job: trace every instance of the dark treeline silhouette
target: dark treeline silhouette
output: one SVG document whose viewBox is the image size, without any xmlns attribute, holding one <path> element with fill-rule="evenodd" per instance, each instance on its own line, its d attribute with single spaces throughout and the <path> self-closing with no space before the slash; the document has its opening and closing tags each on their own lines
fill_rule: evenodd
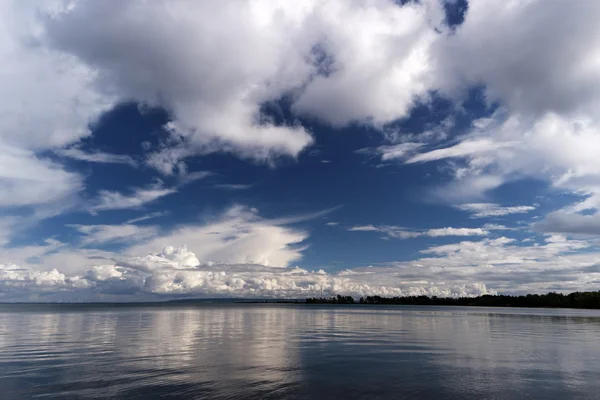
<svg viewBox="0 0 600 400">
<path fill-rule="evenodd" d="M 412 305 L 467 306 L 504 307 L 546 307 L 571 308 L 600 309 L 600 291 L 596 292 L 575 292 L 567 295 L 551 292 L 547 294 L 531 294 L 520 296 L 498 295 L 486 295 L 475 297 L 468 297 L 450 298 L 419 296 L 393 297 L 389 298 L 377 296 L 371 296 L 363 297 L 357 302 L 350 296 L 345 296 L 337 295 L 336 297 L 324 298 L 307 298 L 305 303 L 312 304 L 351 304 Z"/>
</svg>

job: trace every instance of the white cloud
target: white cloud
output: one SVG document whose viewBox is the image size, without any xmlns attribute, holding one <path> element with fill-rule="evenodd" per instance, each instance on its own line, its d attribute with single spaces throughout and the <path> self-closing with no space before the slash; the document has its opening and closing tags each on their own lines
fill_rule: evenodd
<svg viewBox="0 0 600 400">
<path fill-rule="evenodd" d="M 593 1 L 580 1 L 567 7 L 560 1 L 533 0 L 529 1 L 509 0 L 472 0 L 469 4 L 464 23 L 457 28 L 454 34 L 445 37 L 437 43 L 434 52 L 439 69 L 437 77 L 439 86 L 451 92 L 469 85 L 483 84 L 489 101 L 499 101 L 508 106 L 511 111 L 539 117 L 549 111 L 566 115 L 574 111 L 590 110 L 590 106 L 596 105 L 599 98 L 600 81 L 598 45 L 600 41 L 600 29 L 594 17 L 600 12 L 600 4 Z"/>
<path fill-rule="evenodd" d="M 296 261 L 300 260 L 302 256 L 301 252 L 306 246 L 301 244 L 309 235 L 305 232 L 284 226 L 290 220 L 267 220 L 260 217 L 257 212 L 242 206 L 235 206 L 218 218 L 210 221 L 203 225 L 191 225 L 178 228 L 169 233 L 154 238 L 142 244 L 134 246 L 127 250 L 127 254 L 131 255 L 152 253 L 156 248 L 164 248 L 175 243 L 186 244 L 190 250 L 195 253 L 201 263 L 217 262 L 231 264 L 258 264 L 275 267 L 285 267 Z"/>
<path fill-rule="evenodd" d="M 148 105 L 165 107 L 175 118 L 169 126 L 175 136 L 184 136 L 191 145 L 187 150 L 180 146 L 165 149 L 152 157 L 149 163 L 166 173 L 173 173 L 182 159 L 192 154 L 223 150 L 266 161 L 278 155 L 295 156 L 314 141 L 310 133 L 301 125 L 279 126 L 260 113 L 260 105 L 292 93 L 293 109 L 299 114 L 313 115 L 335 125 L 344 125 L 358 121 L 381 125 L 407 115 L 415 98 L 426 96 L 431 86 L 430 47 L 439 35 L 434 29 L 443 29 L 444 12 L 438 1 L 430 0 L 401 6 L 390 0 L 303 2 L 246 1 L 232 7 L 200 2 L 177 1 L 120 3 L 116 1 L 30 4 L 6 6 L 6 19 L 13 19 L 9 32 L 15 31 L 35 46 L 18 46 L 29 57 L 17 61 L 9 82 L 22 75 L 21 64 L 35 66 L 38 76 L 48 63 L 55 70 L 69 70 L 57 80 L 44 80 L 49 96 L 59 93 L 60 113 L 49 111 L 46 120 L 57 114 L 67 118 L 51 120 L 51 124 L 62 124 L 76 133 L 55 142 L 57 146 L 68 144 L 87 134 L 87 122 L 118 100 L 135 100 Z M 74 113 L 67 105 L 74 99 L 80 100 Z"/>
<path fill-rule="evenodd" d="M 412 2 L 401 8 L 392 0 L 279 2 L 253 1 L 226 8 L 215 2 L 154 1 L 150 2 L 4 2 L 0 4 L 0 54 L 4 60 L 0 83 L 0 104 L 4 117 L 0 122 L 0 209 L 26 206 L 39 215 L 53 215 L 74 204 L 83 186 L 83 177 L 40 155 L 49 150 L 94 162 L 128 160 L 101 153 L 82 153 L 69 147 L 90 134 L 88 126 L 119 101 L 128 100 L 166 108 L 175 119 L 167 126 L 172 137 L 147 157 L 146 164 L 168 175 L 187 175 L 186 157 L 223 150 L 271 163 L 278 155 L 296 156 L 314 141 L 310 132 L 296 123 L 281 127 L 260 113 L 260 106 L 288 94 L 295 115 L 314 116 L 337 127 L 357 122 L 379 127 L 406 116 L 415 99 L 425 99 L 431 89 L 457 100 L 472 86 L 483 86 L 487 102 L 501 105 L 496 115 L 475 122 L 468 134 L 441 145 L 444 134 L 420 134 L 395 140 L 375 150 L 383 159 L 399 159 L 409 163 L 445 160 L 453 169 L 452 182 L 437 190 L 437 196 L 454 203 L 464 202 L 474 217 L 509 215 L 529 211 L 524 206 L 500 207 L 470 203 L 506 182 L 526 176 L 544 179 L 556 187 L 585 196 L 585 200 L 556 211 L 533 227 L 544 232 L 596 235 L 600 192 L 600 115 L 600 46 L 599 3 L 591 1 L 568 4 L 553 0 L 470 0 L 464 23 L 451 34 L 442 26 L 443 8 L 434 0 Z M 503 237 L 428 248 L 425 257 L 397 268 L 353 270 L 345 274 L 324 274 L 272 268 L 260 272 L 249 263 L 283 267 L 299 261 L 307 234 L 277 221 L 264 220 L 251 210 L 239 208 L 201 226 L 183 226 L 166 235 L 148 231 L 145 242 L 128 249 L 123 258 L 147 257 L 165 268 L 148 279 L 132 268 L 116 267 L 106 260 L 117 256 L 96 250 L 68 249 L 60 243 L 1 249 L 3 285 L 75 289 L 83 284 L 104 285 L 109 281 L 126 281 L 130 287 L 155 293 L 191 293 L 276 295 L 314 293 L 322 276 L 329 291 L 343 290 L 353 293 L 439 293 L 486 292 L 486 285 L 499 290 L 542 290 L 557 284 L 566 289 L 591 287 L 598 277 L 593 265 L 600 260 L 588 241 L 572 241 L 560 236 L 548 237 L 543 245 L 523 246 Z M 160 185 L 127 193 L 103 191 L 91 210 L 135 208 L 177 191 Z M 350 230 L 375 231 L 397 238 L 449 235 L 486 235 L 492 227 L 421 230 L 369 225 Z M 185 244 L 203 267 L 211 261 L 226 263 L 211 270 L 182 270 L 172 252 L 155 253 L 158 249 Z M 94 244 L 133 236 L 137 228 L 99 225 L 82 233 Z M 18 223 L 4 221 L 1 228 L 13 229 Z M 26 261 L 35 255 L 41 259 L 37 266 Z M 101 256 L 103 268 L 89 264 Z M 10 234 L 2 234 L 0 242 L 10 241 Z"/>
<path fill-rule="evenodd" d="M 126 195 L 118 192 L 103 190 L 101 190 L 95 204 L 88 208 L 90 212 L 94 212 L 108 210 L 138 208 L 146 204 L 154 201 L 162 197 L 175 193 L 177 190 L 174 188 L 165 188 L 160 185 L 155 185 L 148 188 L 135 188 L 132 193 Z"/>
<path fill-rule="evenodd" d="M 327 222 L 326 225 L 327 226 L 336 226 L 340 224 L 338 222 L 330 221 L 331 222 Z"/>
<path fill-rule="evenodd" d="M 475 122 L 471 131 L 455 142 L 442 148 L 416 155 L 408 162 L 421 162 L 453 158 L 454 182 L 463 192 L 462 199 L 478 197 L 507 181 L 519 179 L 525 176 L 546 180 L 559 188 L 594 197 L 600 192 L 600 171 L 597 161 L 600 139 L 600 115 L 597 111 L 600 104 L 600 56 L 597 50 L 600 39 L 600 29 L 595 21 L 600 5 L 595 2 L 579 2 L 568 7 L 559 1 L 532 1 L 472 0 L 469 4 L 464 23 L 457 27 L 453 35 L 441 35 L 431 48 L 432 60 L 436 72 L 434 85 L 443 93 L 455 99 L 462 99 L 465 92 L 474 86 L 482 86 L 488 103 L 499 105 L 498 111 L 490 117 Z M 480 187 L 480 179 L 493 178 L 497 184 Z M 453 186 L 440 189 L 441 193 L 452 194 Z"/>
<path fill-rule="evenodd" d="M 373 295 L 394 296 L 411 295 L 462 296 L 477 295 L 499 291 L 507 293 L 540 292 L 551 290 L 591 290 L 600 276 L 600 252 L 592 250 L 593 243 L 581 240 L 571 240 L 559 235 L 546 237 L 544 244 L 523 245 L 507 237 L 462 242 L 430 247 L 422 251 L 423 257 L 410 261 L 378 266 L 357 268 L 331 273 L 320 270 L 312 271 L 296 267 L 276 268 L 253 264 L 201 263 L 201 258 L 185 246 L 177 247 L 167 246 L 162 252 L 141 256 L 124 257 L 115 264 L 102 264 L 90 265 L 85 273 L 67 274 L 54 269 L 44 273 L 12 264 L 4 264 L 0 269 L 0 284 L 4 298 L 19 291 L 33 295 L 41 291 L 63 293 L 92 289 L 96 295 L 118 292 L 125 295 L 137 296 L 141 293 L 164 296 L 185 295 L 200 297 L 229 297 L 292 298 L 341 294 L 357 296 Z"/>
<path fill-rule="evenodd" d="M 63 252 L 54 250 L 47 256 L 55 259 L 43 260 L 48 269 L 40 270 L 39 265 L 5 264 L 0 267 L 0 292 L 5 300 L 33 298 L 40 292 L 55 293 L 50 299 L 59 299 L 72 293 L 92 299 L 115 293 L 134 299 L 141 294 L 162 296 L 185 295 L 200 297 L 234 297 L 287 298 L 342 294 L 357 296 L 372 295 L 395 296 L 410 295 L 465 296 L 499 292 L 512 293 L 585 290 L 593 290 L 600 275 L 600 254 L 592 241 L 570 240 L 560 235 L 546 236 L 544 244 L 526 245 L 508 237 L 461 242 L 431 247 L 421 251 L 422 256 L 416 260 L 377 266 L 356 268 L 333 273 L 320 270 L 312 271 L 296 267 L 279 268 L 251 263 L 206 262 L 207 258 L 203 247 L 199 247 L 204 254 L 197 254 L 186 246 L 177 247 L 167 246 L 161 252 L 142 255 L 136 251 L 145 247 L 131 248 L 124 254 L 101 257 L 101 253 Z M 65 261 L 82 263 L 78 269 L 68 272 L 52 265 L 67 265 Z M 239 225 L 241 209 L 223 218 Z M 210 224 L 211 230 L 227 226 L 219 221 Z M 248 252 L 256 249 L 235 247 L 228 249 Z M 243 231 L 248 231 L 249 221 L 239 227 Z M 267 225 L 267 221 L 254 221 L 254 224 Z M 189 238 L 173 236 L 169 238 L 180 240 Z M 107 264 L 111 257 L 117 262 Z"/>
<path fill-rule="evenodd" d="M 406 161 L 407 164 L 445 159 L 445 158 L 462 157 L 468 156 L 474 154 L 480 154 L 488 152 L 492 152 L 505 147 L 509 147 L 513 145 L 512 143 L 498 143 L 488 139 L 477 139 L 475 140 L 465 140 L 451 147 L 433 150 L 428 152 L 419 154 L 412 157 Z"/>
<path fill-rule="evenodd" d="M 455 206 L 457 209 L 471 213 L 471 218 L 477 218 L 496 217 L 522 213 L 527 213 L 537 208 L 533 206 L 503 206 L 493 203 L 468 203 Z"/>
<path fill-rule="evenodd" d="M 93 152 L 86 152 L 75 147 L 70 148 L 54 150 L 60 156 L 71 158 L 77 160 L 95 163 L 103 163 L 124 164 L 136 167 L 138 163 L 133 158 L 127 155 L 111 154 L 97 151 Z"/>
<path fill-rule="evenodd" d="M 78 174 L 65 171 L 61 166 L 51 161 L 37 157 L 33 152 L 16 147 L 3 146 L 0 139 L 0 207 L 35 206 L 39 208 L 48 207 L 58 208 L 63 207 L 82 189 L 82 179 Z"/>
<path fill-rule="evenodd" d="M 378 231 L 378 228 L 373 225 L 366 225 L 362 226 L 354 226 L 349 228 L 348 230 L 351 231 Z"/>
<path fill-rule="evenodd" d="M 502 175 L 490 174 L 484 174 L 480 175 L 474 174 L 475 175 L 459 176 L 450 182 L 432 189 L 430 195 L 432 198 L 440 201 L 453 203 L 477 200 L 487 200 L 489 192 L 498 188 L 505 183 L 505 179 Z"/>
<path fill-rule="evenodd" d="M 465 296 L 489 293 L 485 285 L 481 283 L 455 284 L 440 282 L 408 282 L 396 276 L 392 269 L 379 275 L 360 271 L 354 272 L 349 270 L 334 274 L 327 273 L 322 270 L 310 271 L 296 267 L 292 268 L 272 268 L 259 265 L 237 264 L 218 264 L 199 267 L 197 257 L 184 246 L 179 248 L 167 247 L 160 253 L 130 259 L 117 265 L 103 264 L 93 266 L 83 275 L 67 276 L 55 270 L 45 273 L 40 273 L 13 265 L 0 266 L 0 285 L 4 299 L 8 295 L 34 296 L 41 291 L 56 292 L 57 298 L 69 292 L 77 292 L 81 295 L 87 289 L 100 296 L 113 293 L 117 290 L 123 295 L 137 296 L 140 292 L 162 296 L 183 295 L 202 297 L 290 298 L 300 298 L 314 296 L 329 296 L 341 294 L 356 296 L 378 295 L 387 296 L 416 295 Z"/>
<path fill-rule="evenodd" d="M 88 246 L 92 245 L 96 246 L 111 243 L 121 242 L 130 245 L 133 243 L 149 239 L 157 235 L 157 228 L 152 226 L 145 226 L 141 227 L 136 225 L 129 224 L 115 225 L 80 225 L 76 224 L 71 226 L 84 236 L 81 240 L 81 245 Z"/>
<path fill-rule="evenodd" d="M 82 188 L 83 179 L 79 174 L 65 170 L 60 164 L 40 156 L 42 152 L 70 144 L 90 134 L 88 125 L 96 120 L 99 115 L 114 105 L 114 98 L 109 95 L 99 95 L 93 86 L 96 77 L 94 71 L 77 61 L 74 57 L 39 46 L 38 34 L 40 26 L 33 11 L 36 5 L 26 2 L 1 2 L 0 7 L 0 56 L 3 62 L 0 78 L 0 109 L 2 113 L 0 124 L 0 207 L 27 207 L 38 218 L 53 215 L 73 205 L 76 196 Z"/>
<path fill-rule="evenodd" d="M 407 114 L 415 98 L 426 95 L 430 85 L 430 64 L 428 60 L 429 47 L 436 37 L 433 27 L 440 26 L 444 16 L 438 1 L 426 1 L 419 4 L 410 3 L 401 8 L 393 1 L 351 2 L 333 2 L 322 3 L 321 7 L 315 8 L 311 16 L 310 25 L 319 48 L 327 59 L 327 73 L 315 76 L 302 93 L 293 107 L 299 112 L 314 115 L 337 126 L 344 125 L 354 121 L 370 120 L 377 125 L 393 121 Z"/>
<path fill-rule="evenodd" d="M 155 212 L 153 213 L 148 214 L 132 219 L 129 220 L 125 223 L 130 224 L 134 224 L 134 223 L 143 221 L 156 218 L 167 215 L 169 213 L 167 212 Z"/>
<path fill-rule="evenodd" d="M 445 227 L 447 228 L 431 229 L 427 230 L 424 234 L 431 237 L 450 236 L 485 236 L 489 234 L 489 232 L 483 229 L 479 228 L 459 228 Z"/>
<path fill-rule="evenodd" d="M 179 178 L 178 186 L 170 187 L 165 187 L 161 181 L 143 188 L 142 187 L 134 188 L 127 194 L 114 191 L 100 190 L 98 196 L 88 208 L 91 213 L 95 213 L 99 211 L 122 209 L 133 209 L 138 208 L 166 196 L 177 192 L 179 188 L 183 186 L 212 175 L 209 171 L 199 171 L 188 173 Z"/>
<path fill-rule="evenodd" d="M 366 225 L 364 226 L 357 226 L 349 228 L 348 231 L 360 231 L 365 232 L 372 231 L 384 233 L 387 236 L 399 239 L 405 239 L 425 236 L 430 237 L 457 236 L 485 236 L 489 234 L 489 231 L 481 228 L 456 228 L 450 227 L 422 230 L 412 230 L 402 227 L 386 225 L 382 226 Z"/>
<path fill-rule="evenodd" d="M 386 161 L 394 159 L 403 159 L 407 157 L 413 153 L 423 145 L 422 143 L 406 142 L 408 143 L 404 143 L 388 146 L 382 146 L 378 148 L 381 154 L 382 161 Z"/>
<path fill-rule="evenodd" d="M 169 269 L 188 269 L 200 266 L 200 262 L 194 253 L 188 250 L 186 244 L 181 247 L 177 248 L 170 246 L 165 247 L 162 252 L 156 254 L 152 254 L 142 257 L 136 257 L 123 262 L 121 263 L 127 267 L 144 271 L 151 271 Z"/>
<path fill-rule="evenodd" d="M 90 134 L 87 123 L 92 122 L 104 111 L 110 108 L 114 103 L 114 98 L 107 94 L 98 94 L 93 84 L 96 78 L 95 71 L 79 62 L 75 57 L 43 47 L 40 43 L 42 28 L 34 10 L 43 4 L 24 2 L 3 2 L 0 6 L 0 13 L 2 20 L 0 31 L 0 54 L 3 60 L 3 72 L 0 78 L 1 107 L 4 116 L 0 122 L 1 141 L 6 145 L 35 151 L 64 146 Z M 56 2 L 47 2 L 43 5 L 54 6 Z"/>
</svg>

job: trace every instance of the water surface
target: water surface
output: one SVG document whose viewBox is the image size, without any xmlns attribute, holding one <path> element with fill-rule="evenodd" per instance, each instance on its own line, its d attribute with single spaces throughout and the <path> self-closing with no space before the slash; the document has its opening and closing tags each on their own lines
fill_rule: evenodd
<svg viewBox="0 0 600 400">
<path fill-rule="evenodd" d="M 196 305 L 146 306 L 0 305 L 0 398 L 5 399 L 163 399 L 167 398 L 256 399 L 555 399 L 600 399 L 600 311 L 441 307 L 200 304 Z"/>
</svg>

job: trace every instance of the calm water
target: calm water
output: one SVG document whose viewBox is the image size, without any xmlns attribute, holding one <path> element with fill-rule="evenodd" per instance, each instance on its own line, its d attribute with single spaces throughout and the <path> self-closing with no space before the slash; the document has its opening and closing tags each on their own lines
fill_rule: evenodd
<svg viewBox="0 0 600 400">
<path fill-rule="evenodd" d="M 233 399 L 321 399 L 325 398 L 360 399 L 600 399 L 600 311 L 486 309 L 474 308 L 246 305 L 228 304 L 159 307 L 37 306 L 0 306 L 0 398 L 115 399 L 190 398 Z"/>
</svg>

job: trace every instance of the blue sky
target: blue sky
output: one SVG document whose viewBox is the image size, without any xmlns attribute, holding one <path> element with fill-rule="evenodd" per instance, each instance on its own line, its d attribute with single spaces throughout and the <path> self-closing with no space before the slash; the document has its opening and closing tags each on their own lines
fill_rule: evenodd
<svg viewBox="0 0 600 400">
<path fill-rule="evenodd" d="M 157 300 L 178 297 L 305 297 L 317 294 L 458 296 L 500 293 L 595 290 L 599 281 L 600 190 L 599 137 L 600 29 L 593 18 L 600 10 L 596 2 L 582 2 L 567 9 L 558 1 L 483 1 L 429 0 L 405 3 L 382 0 L 283 3 L 267 1 L 239 2 L 234 5 L 179 0 L 118 2 L 56 1 L 1 3 L 0 53 L 7 59 L 0 82 L 0 301 L 104 300 Z"/>
</svg>

